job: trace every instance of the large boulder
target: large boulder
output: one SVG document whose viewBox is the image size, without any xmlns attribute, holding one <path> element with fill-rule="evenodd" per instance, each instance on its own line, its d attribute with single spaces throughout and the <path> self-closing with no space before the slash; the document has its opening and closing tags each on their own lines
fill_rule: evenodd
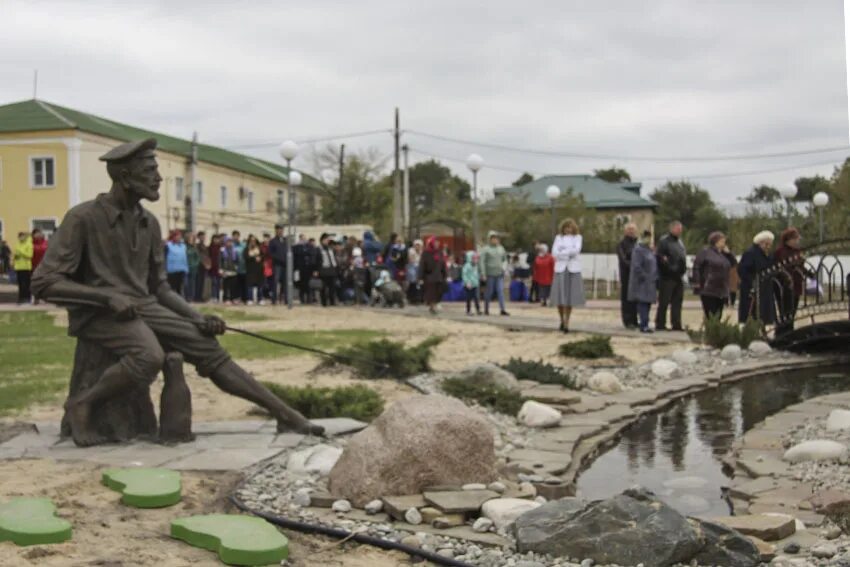
<svg viewBox="0 0 850 567">
<path fill-rule="evenodd" d="M 648 491 L 636 489 L 627 491 L 610 499 L 593 502 L 585 506 L 571 498 L 550 502 L 519 517 L 514 525 L 518 549 L 521 553 L 532 552 L 564 557 L 591 558 L 598 564 L 636 565 L 642 563 L 648 567 L 686 563 L 702 549 L 703 541 L 683 516 L 657 499 Z"/>
<path fill-rule="evenodd" d="M 358 507 L 384 496 L 422 493 L 424 488 L 442 485 L 461 485 L 469 483 L 487 483 L 497 479 L 493 429 L 485 419 L 456 399 L 440 395 L 417 395 L 398 401 L 392 405 L 367 428 L 352 436 L 329 476 L 329 490 L 333 495 L 348 499 Z"/>
<path fill-rule="evenodd" d="M 525 401 L 519 412 L 517 417 L 525 426 L 539 428 L 559 426 L 562 415 L 561 412 L 547 405 L 531 400 Z"/>
<path fill-rule="evenodd" d="M 783 460 L 793 463 L 812 461 L 844 459 L 847 455 L 847 447 L 840 443 L 830 440 L 808 440 L 795 445 L 787 450 L 783 456 Z"/>
<path fill-rule="evenodd" d="M 689 365 L 696 364 L 698 360 L 697 354 L 690 350 L 678 350 L 673 353 L 672 356 L 673 361 L 681 365 Z"/>
<path fill-rule="evenodd" d="M 497 530 L 505 529 L 515 522 L 516 519 L 525 513 L 541 506 L 538 502 L 531 500 L 515 498 L 498 498 L 487 501 L 483 504 L 481 510 L 482 516 L 492 521 Z"/>
<path fill-rule="evenodd" d="M 471 384 L 493 386 L 498 386 L 514 390 L 520 389 L 520 386 L 515 376 L 506 370 L 494 364 L 488 363 L 480 363 L 471 366 L 458 373 L 458 377 Z"/>
<path fill-rule="evenodd" d="M 764 356 L 770 354 L 772 351 L 772 349 L 768 343 L 764 341 L 757 340 L 751 342 L 748 347 L 748 350 L 750 354 L 756 357 Z"/>
<path fill-rule="evenodd" d="M 743 356 L 742 350 L 740 346 L 736 344 L 729 344 L 724 347 L 721 351 L 720 355 L 723 360 L 731 362 L 737 361 Z"/>
<path fill-rule="evenodd" d="M 647 567 L 662 567 L 696 560 L 701 564 L 731 567 L 753 567 L 759 563 L 759 551 L 748 539 L 733 530 L 698 520 L 689 520 L 656 498 L 652 493 L 642 489 L 631 489 L 610 499 L 588 503 L 574 498 L 567 498 L 547 503 L 518 517 L 514 522 L 513 531 L 517 541 L 518 551 L 550 554 L 557 557 L 576 557 L 592 559 L 596 564 L 643 565 Z"/>
<path fill-rule="evenodd" d="M 651 368 L 652 373 L 660 378 L 667 379 L 674 377 L 678 375 L 679 365 L 674 361 L 666 359 L 658 359 L 652 363 Z"/>
</svg>

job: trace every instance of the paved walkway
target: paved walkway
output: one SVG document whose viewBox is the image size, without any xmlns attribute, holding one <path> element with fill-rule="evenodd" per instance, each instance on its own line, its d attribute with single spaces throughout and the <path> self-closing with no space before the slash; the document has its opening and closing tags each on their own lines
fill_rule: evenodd
<svg viewBox="0 0 850 567">
<path fill-rule="evenodd" d="M 511 311 L 511 316 L 492 315 L 488 316 L 468 316 L 465 312 L 465 306 L 454 304 L 443 304 L 441 310 L 435 315 L 430 314 L 426 307 L 416 306 L 409 306 L 403 310 L 398 310 L 399 314 L 414 317 L 446 319 L 458 322 L 486 324 L 514 330 L 520 330 L 546 332 L 558 332 L 558 322 L 556 317 L 549 317 L 529 314 L 529 310 L 543 308 L 516 305 L 508 306 Z M 633 330 L 628 330 L 617 324 L 582 322 L 572 322 L 571 331 L 586 333 L 637 338 L 651 337 L 655 339 L 673 342 L 690 343 L 692 339 L 684 332 L 666 332 L 650 335 L 643 335 Z M 592 305 L 589 301 L 589 307 L 599 309 L 614 308 L 615 302 L 599 300 L 599 305 Z M 616 303 L 617 309 L 620 304 Z"/>
<path fill-rule="evenodd" d="M 117 467 L 161 467 L 177 470 L 236 471 L 248 468 L 300 444 L 306 436 L 294 433 L 277 433 L 274 420 L 247 420 L 241 421 L 201 422 L 192 425 L 197 438 L 192 442 L 168 446 L 143 441 L 79 448 L 69 439 L 61 439 L 57 422 L 36 422 L 31 431 L 22 433 L 0 444 L 0 459 L 41 458 L 63 461 L 82 461 Z M 347 418 L 313 419 L 316 424 L 324 426 L 329 436 L 343 435 L 364 429 L 368 424 Z"/>
</svg>

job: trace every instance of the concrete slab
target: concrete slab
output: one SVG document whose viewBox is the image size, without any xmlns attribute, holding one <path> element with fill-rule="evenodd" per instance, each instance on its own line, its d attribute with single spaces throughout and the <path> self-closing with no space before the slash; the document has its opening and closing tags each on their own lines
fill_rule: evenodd
<svg viewBox="0 0 850 567">
<path fill-rule="evenodd" d="M 613 403 L 626 405 L 631 407 L 652 404 L 658 399 L 659 393 L 655 389 L 649 388 L 636 388 L 631 390 L 627 390 L 607 397 Z"/>
<path fill-rule="evenodd" d="M 26 451 L 25 449 L 9 448 L 0 448 L 0 460 L 18 459 L 24 457 Z"/>
<path fill-rule="evenodd" d="M 43 448 L 48 448 L 55 445 L 60 442 L 59 434 L 40 434 L 36 432 L 27 432 L 18 435 L 0 445 L 0 449 L 23 449 L 25 450 Z"/>
<path fill-rule="evenodd" d="M 277 454 L 282 450 L 277 448 L 259 449 L 229 449 L 225 451 L 214 449 L 208 449 L 192 455 L 163 464 L 164 467 L 176 470 L 206 470 L 215 471 L 240 470 L 256 464 Z"/>
<path fill-rule="evenodd" d="M 608 397 L 596 396 L 582 395 L 581 400 L 577 403 L 569 406 L 568 412 L 580 414 L 591 412 L 598 411 L 611 404 L 614 403 L 606 398 Z"/>
<path fill-rule="evenodd" d="M 741 483 L 737 478 L 729 488 L 730 497 L 746 500 L 754 500 L 759 494 L 774 490 L 791 486 L 790 483 L 769 477 L 761 477 L 754 480 L 745 480 Z"/>
<path fill-rule="evenodd" d="M 130 445 L 118 446 L 111 450 L 100 453 L 94 453 L 85 457 L 84 461 L 117 467 L 158 467 L 170 461 L 188 457 L 198 453 L 200 449 L 184 446 L 176 446 L 172 447 L 149 443 L 134 443 Z M 51 456 L 53 452 L 49 452 L 47 456 Z"/>
<path fill-rule="evenodd" d="M 275 436 L 275 437 L 269 447 L 282 448 L 293 448 L 298 446 L 305 437 L 304 435 L 293 433 L 283 433 Z"/>
<path fill-rule="evenodd" d="M 601 421 L 587 425 L 582 425 L 575 423 L 574 418 L 579 418 L 584 416 L 565 416 L 562 420 L 562 426 L 548 429 L 534 435 L 533 439 L 548 440 L 565 443 L 576 443 L 581 440 L 604 431 L 608 428 L 608 424 Z"/>
<path fill-rule="evenodd" d="M 749 477 L 756 478 L 765 476 L 772 477 L 783 477 L 790 476 L 791 472 L 788 463 L 782 461 L 782 452 L 751 450 L 741 450 L 735 462 L 736 466 L 744 470 Z"/>
<path fill-rule="evenodd" d="M 741 447 L 746 449 L 767 450 L 778 450 L 783 448 L 783 434 L 778 431 L 767 431 L 759 429 L 753 429 L 744 434 L 741 440 Z"/>
<path fill-rule="evenodd" d="M 206 434 L 198 434 L 194 442 L 188 443 L 183 445 L 197 449 L 219 449 L 242 448 L 250 449 L 253 448 L 269 448 L 277 435 L 270 433 L 253 432 L 255 433 L 228 433 Z"/>
<path fill-rule="evenodd" d="M 366 428 L 369 424 L 349 418 L 327 418 L 325 419 L 314 419 L 310 421 L 314 424 L 319 425 L 325 428 L 325 434 L 328 436 L 337 436 L 356 432 Z"/>
<path fill-rule="evenodd" d="M 501 496 L 498 493 L 487 490 L 461 490 L 463 491 L 440 492 L 425 492 L 423 496 L 426 502 L 445 513 L 452 514 L 459 513 L 474 512 L 478 511 L 485 502 Z"/>
<path fill-rule="evenodd" d="M 61 425 L 59 421 L 40 421 L 34 423 L 35 426 L 39 434 L 43 434 L 59 436 L 60 434 L 60 425 Z"/>
<path fill-rule="evenodd" d="M 557 463 L 562 464 L 566 462 L 568 466 L 571 457 L 570 453 L 527 448 L 525 449 L 518 449 L 509 453 L 507 457 L 509 462 L 518 461 L 524 461 L 538 463 Z"/>
<path fill-rule="evenodd" d="M 386 496 L 381 499 L 384 505 L 384 511 L 392 517 L 398 520 L 403 520 L 405 511 L 411 508 L 424 508 L 427 504 L 422 494 L 416 494 L 414 495 L 390 496 Z"/>
<path fill-rule="evenodd" d="M 566 455 L 571 455 L 575 444 L 568 442 L 564 443 L 550 439 L 541 439 L 534 437 L 528 440 L 528 444 L 526 448 L 546 451 L 550 451 Z"/>
<path fill-rule="evenodd" d="M 560 386 L 552 387 L 549 385 L 541 385 L 533 388 L 521 390 L 521 395 L 526 398 L 546 404 L 553 404 L 563 406 L 567 406 L 579 403 L 582 399 L 581 395 L 574 391 L 566 389 Z"/>
<path fill-rule="evenodd" d="M 544 476 L 554 476 L 561 475 L 569 469 L 571 463 L 571 459 L 564 462 L 549 461 L 545 462 L 535 461 L 515 460 L 510 463 L 516 464 L 529 474 L 534 474 Z"/>
<path fill-rule="evenodd" d="M 277 426 L 273 420 L 240 420 L 238 421 L 222 421 L 196 422 L 192 424 L 192 431 L 197 434 L 216 433 L 250 433 L 257 432 L 270 423 L 273 428 Z"/>
</svg>

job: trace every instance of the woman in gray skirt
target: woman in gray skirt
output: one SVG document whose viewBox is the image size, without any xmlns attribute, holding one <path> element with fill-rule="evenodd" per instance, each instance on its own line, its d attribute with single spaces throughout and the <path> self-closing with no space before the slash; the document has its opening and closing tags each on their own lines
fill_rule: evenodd
<svg viewBox="0 0 850 567">
<path fill-rule="evenodd" d="M 555 259 L 555 274 L 551 292 L 551 302 L 557 306 L 561 318 L 560 330 L 564 333 L 569 332 L 569 322 L 573 307 L 583 306 L 585 302 L 583 279 L 582 281 L 580 255 L 582 247 L 582 237 L 579 233 L 579 227 L 573 219 L 569 218 L 561 223 L 559 233 L 555 238 L 552 248 L 552 254 Z"/>
</svg>

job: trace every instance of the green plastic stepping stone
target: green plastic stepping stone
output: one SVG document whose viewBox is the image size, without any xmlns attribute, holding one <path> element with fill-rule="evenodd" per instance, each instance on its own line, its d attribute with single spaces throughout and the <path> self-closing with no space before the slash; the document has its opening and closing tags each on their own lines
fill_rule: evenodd
<svg viewBox="0 0 850 567">
<path fill-rule="evenodd" d="M 19 546 L 26 546 L 59 543 L 69 540 L 72 536 L 72 527 L 69 522 L 56 516 L 56 507 L 49 498 L 17 498 L 0 505 L 0 542 L 10 541 Z"/>
<path fill-rule="evenodd" d="M 156 468 L 130 468 L 126 469 L 108 469 L 102 473 L 102 481 L 107 487 L 122 493 L 122 502 L 128 506 L 140 508 L 160 508 L 174 505 L 181 500 L 181 478 L 179 473 L 168 469 Z"/>
<path fill-rule="evenodd" d="M 217 552 L 220 560 L 225 564 L 246 566 L 278 564 L 289 556 L 288 539 L 276 529 L 273 525 L 261 518 L 239 515 L 210 514 L 194 516 L 173 520 L 171 524 L 171 536 L 193 546 Z"/>
</svg>

